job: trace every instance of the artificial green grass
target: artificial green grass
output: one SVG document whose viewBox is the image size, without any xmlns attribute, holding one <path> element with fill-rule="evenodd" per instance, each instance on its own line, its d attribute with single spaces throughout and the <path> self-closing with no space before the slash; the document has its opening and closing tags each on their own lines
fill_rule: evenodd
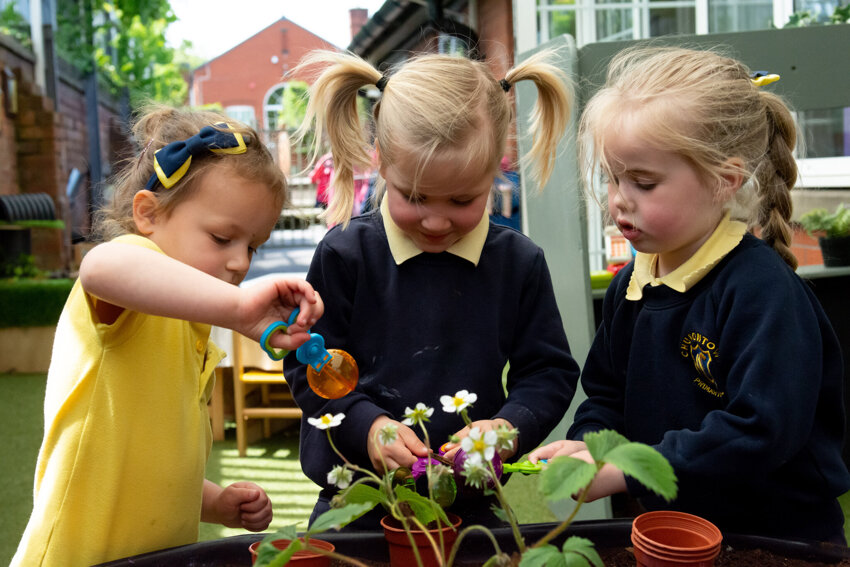
<svg viewBox="0 0 850 567">
<path fill-rule="evenodd" d="M 296 525 L 299 531 L 305 530 L 320 488 L 306 477 L 301 470 L 298 458 L 298 429 L 286 430 L 249 446 L 246 457 L 240 459 L 236 446 L 234 429 L 227 429 L 225 441 L 215 442 L 207 466 L 207 478 L 223 487 L 237 481 L 253 481 L 265 490 L 272 502 L 274 517 L 267 531 L 273 532 L 285 526 Z M 228 528 L 217 524 L 201 523 L 199 540 L 205 541 L 247 533 L 242 529 Z"/>
<path fill-rule="evenodd" d="M 3 433 L 3 441 L 0 446 L 0 500 L 4 512 L 0 516 L 0 566 L 9 564 L 28 520 L 32 506 L 33 481 L 36 461 L 43 433 L 43 402 L 46 379 L 45 374 L 0 374 L 0 429 Z"/>
</svg>

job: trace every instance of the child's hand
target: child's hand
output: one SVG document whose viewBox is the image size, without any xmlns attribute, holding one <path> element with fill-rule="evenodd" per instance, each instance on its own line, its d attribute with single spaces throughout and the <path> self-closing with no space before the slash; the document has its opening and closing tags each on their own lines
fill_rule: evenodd
<svg viewBox="0 0 850 567">
<path fill-rule="evenodd" d="M 572 456 L 576 453 L 587 450 L 586 444 L 581 441 L 562 440 L 556 441 L 533 450 L 529 455 L 529 459 L 532 463 L 536 463 L 541 459 L 547 460 L 559 456 Z"/>
<path fill-rule="evenodd" d="M 295 322 L 291 325 L 286 333 L 275 333 L 269 338 L 270 345 L 277 349 L 294 350 L 310 338 L 308 331 L 323 314 L 324 305 L 319 295 L 308 282 L 295 278 L 275 278 L 250 284 L 240 289 L 241 294 L 238 312 L 238 323 L 233 328 L 244 335 L 258 341 L 266 328 L 273 323 L 287 320 L 296 307 L 301 310 Z"/>
<path fill-rule="evenodd" d="M 380 474 L 388 470 L 393 470 L 399 467 L 411 467 L 421 457 L 426 457 L 429 453 L 428 449 L 411 428 L 386 416 L 380 416 L 375 420 L 370 428 L 368 436 L 368 454 L 374 469 Z M 397 427 L 396 434 L 396 441 L 388 445 L 383 445 L 380 441 L 379 431 L 386 425 L 392 425 Z"/>
<path fill-rule="evenodd" d="M 265 491 L 259 486 L 251 482 L 235 482 L 219 492 L 211 503 L 217 522 L 231 528 L 243 528 L 250 531 L 257 532 L 263 531 L 270 525 L 273 515 L 271 502 Z"/>
<path fill-rule="evenodd" d="M 483 432 L 497 429 L 500 425 L 513 429 L 512 424 L 503 418 L 497 418 L 492 420 L 480 420 L 472 422 L 469 426 L 463 428 L 454 435 L 461 440 L 468 436 L 471 429 L 477 426 Z M 448 443 L 444 446 L 446 451 L 444 456 L 449 460 L 453 460 L 457 452 L 460 448 L 460 442 L 456 443 Z M 504 463 L 516 453 L 516 443 L 514 443 L 513 448 L 509 450 L 505 449 L 499 450 L 499 455 Z"/>
</svg>

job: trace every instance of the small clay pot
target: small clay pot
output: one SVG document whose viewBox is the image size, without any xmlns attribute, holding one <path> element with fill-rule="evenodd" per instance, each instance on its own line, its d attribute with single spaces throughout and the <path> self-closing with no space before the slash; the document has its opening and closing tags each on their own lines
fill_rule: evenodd
<svg viewBox="0 0 850 567">
<path fill-rule="evenodd" d="M 716 558 L 720 551 L 722 536 L 720 530 L 710 522 L 697 516 L 677 511 L 653 511 L 638 516 L 632 524 L 631 539 L 638 567 L 713 567 Z"/>
<path fill-rule="evenodd" d="M 288 564 L 293 564 L 299 567 L 330 567 L 331 558 L 318 552 L 302 549 L 294 553 Z M 331 552 L 335 550 L 335 546 L 329 542 L 313 538 L 309 538 L 309 544 L 314 547 L 326 550 Z M 257 561 L 257 549 L 263 541 L 257 541 L 249 546 L 249 550 L 251 557 L 252 565 Z M 292 540 L 286 539 L 279 539 L 271 542 L 274 547 L 280 550 L 286 549 Z"/>
<path fill-rule="evenodd" d="M 381 521 L 389 548 L 390 563 L 392 567 L 406 567 L 417 566 L 416 557 L 407 535 L 400 522 L 388 514 Z M 423 567 L 437 567 L 441 563 L 436 556 L 433 548 L 424 532 L 420 530 L 411 529 L 411 532 Z M 443 526 L 440 530 L 434 529 L 429 531 L 439 547 L 439 532 L 442 532 L 445 556 L 443 562 L 447 561 L 457 536 L 457 530 L 462 518 L 449 512 L 447 515 L 453 526 Z"/>
</svg>

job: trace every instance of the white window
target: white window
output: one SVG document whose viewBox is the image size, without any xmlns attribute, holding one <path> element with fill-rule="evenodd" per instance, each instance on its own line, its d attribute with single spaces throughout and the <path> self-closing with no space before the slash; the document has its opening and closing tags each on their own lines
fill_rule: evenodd
<svg viewBox="0 0 850 567">
<path fill-rule="evenodd" d="M 252 127 L 256 127 L 256 121 L 254 109 L 251 105 L 233 105 L 225 108 L 225 114 L 235 120 L 239 121 Z"/>
</svg>

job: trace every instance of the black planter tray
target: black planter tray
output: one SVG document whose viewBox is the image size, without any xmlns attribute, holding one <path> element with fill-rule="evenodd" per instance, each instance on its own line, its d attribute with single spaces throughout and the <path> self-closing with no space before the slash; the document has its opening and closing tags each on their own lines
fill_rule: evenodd
<svg viewBox="0 0 850 567">
<path fill-rule="evenodd" d="M 252 564 L 248 548 L 254 542 L 263 538 L 267 534 L 247 534 L 156 551 L 102 564 L 101 567 L 247 567 Z M 740 549 L 762 549 L 785 557 L 828 563 L 850 558 L 850 548 L 823 543 L 723 533 L 723 544 Z M 317 536 L 334 544 L 337 552 L 367 561 L 388 562 L 388 552 L 382 531 L 361 532 L 327 532 Z M 593 541 L 597 549 L 630 546 L 631 519 L 576 521 L 570 528 L 567 535 L 577 535 Z M 458 558 L 465 562 L 484 561 L 493 554 L 492 544 L 481 532 L 475 531 L 465 537 Z M 521 530 L 527 542 L 534 542 L 554 527 L 552 523 L 522 525 Z M 503 550 L 509 552 L 516 550 L 510 528 L 497 528 L 492 530 Z M 566 536 L 562 535 L 553 542 L 559 546 Z"/>
</svg>

